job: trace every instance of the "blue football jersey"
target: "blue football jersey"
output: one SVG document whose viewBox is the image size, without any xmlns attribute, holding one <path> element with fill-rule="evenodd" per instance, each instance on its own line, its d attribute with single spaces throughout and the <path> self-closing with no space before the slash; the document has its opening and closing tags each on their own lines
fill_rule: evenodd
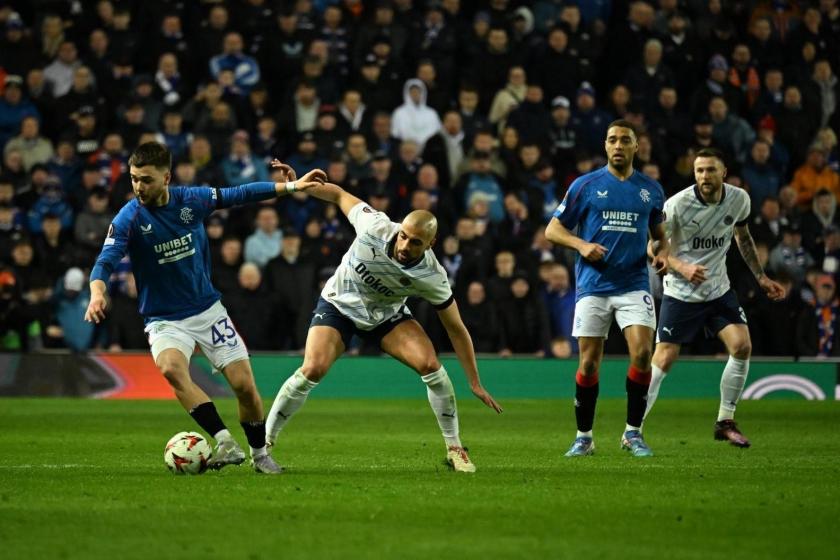
<svg viewBox="0 0 840 560">
<path fill-rule="evenodd" d="M 221 189 L 208 187 L 169 187 L 170 198 L 167 204 L 159 207 L 142 205 L 135 199 L 125 204 L 110 225 L 101 253 L 91 273 L 91 281 L 98 279 L 107 283 L 111 273 L 122 257 L 128 252 L 136 280 L 140 312 L 146 323 L 156 320 L 178 320 L 201 313 L 220 299 L 220 293 L 211 285 L 209 244 L 203 222 L 206 217 L 218 208 L 276 197 L 274 183 L 262 182 Z"/>
<path fill-rule="evenodd" d="M 599 243 L 608 249 L 602 261 L 589 262 L 578 254 L 576 258 L 576 299 L 591 295 L 616 295 L 638 290 L 650 290 L 647 267 L 646 249 L 649 231 L 663 221 L 664 191 L 659 183 L 636 170 L 625 182 L 611 174 L 606 166 L 580 177 L 573 182 L 554 215 L 568 229 L 578 228 L 577 235 L 585 241 Z"/>
</svg>

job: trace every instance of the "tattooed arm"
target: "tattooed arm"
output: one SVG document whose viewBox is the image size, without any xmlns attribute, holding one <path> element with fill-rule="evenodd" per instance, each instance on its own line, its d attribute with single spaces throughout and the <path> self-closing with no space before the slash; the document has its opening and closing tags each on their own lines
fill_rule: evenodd
<svg viewBox="0 0 840 560">
<path fill-rule="evenodd" d="M 761 287 L 771 300 L 778 301 L 784 299 L 785 295 L 785 289 L 778 283 L 772 280 L 767 277 L 760 262 L 759 261 L 754 241 L 750 234 L 748 226 L 744 225 L 735 227 L 735 236 L 738 247 L 742 257 Z"/>
</svg>

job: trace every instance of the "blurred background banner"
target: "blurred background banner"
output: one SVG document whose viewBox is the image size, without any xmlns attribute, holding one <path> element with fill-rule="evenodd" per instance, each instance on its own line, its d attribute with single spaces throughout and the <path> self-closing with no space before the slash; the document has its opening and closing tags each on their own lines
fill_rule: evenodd
<svg viewBox="0 0 840 560">
<path fill-rule="evenodd" d="M 94 353 L 86 356 L 59 352 L 42 354 L 1 354 L 0 360 L 0 396 L 70 396 L 117 399 L 171 399 L 175 396 L 147 353 Z M 753 360 L 743 399 L 775 399 L 840 400 L 840 378 L 837 361 Z M 479 365 L 484 384 L 501 398 L 573 399 L 574 384 L 570 380 L 577 367 L 577 360 L 552 360 L 521 358 L 492 358 L 480 358 Z M 319 385 L 316 395 L 320 397 L 358 398 L 421 398 L 425 395 L 422 384 L 415 374 L 393 359 L 374 357 L 350 357 L 337 361 L 326 382 Z M 684 359 L 668 377 L 662 392 L 669 398 L 718 398 L 722 359 Z M 257 385 L 265 398 L 274 397 L 282 382 L 301 364 L 301 356 L 260 353 L 251 356 Z M 198 384 L 212 397 L 233 396 L 222 378 L 202 355 L 192 360 L 191 373 Z M 601 396 L 623 398 L 627 363 L 625 359 L 605 358 L 601 372 Z M 441 360 L 449 371 L 460 398 L 468 398 L 469 390 L 456 359 L 448 357 Z"/>
</svg>

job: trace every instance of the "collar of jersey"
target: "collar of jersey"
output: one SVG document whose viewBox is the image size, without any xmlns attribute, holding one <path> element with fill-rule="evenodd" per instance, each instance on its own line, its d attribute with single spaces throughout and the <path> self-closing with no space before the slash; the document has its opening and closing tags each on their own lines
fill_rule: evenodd
<svg viewBox="0 0 840 560">
<path fill-rule="evenodd" d="M 703 198 L 699 190 L 699 187 L 696 183 L 693 190 L 696 197 L 700 203 L 704 205 L 704 206 L 708 206 L 708 204 Z M 721 188 L 721 197 L 717 204 L 718 205 L 722 204 L 724 200 L 726 193 L 726 187 L 724 183 Z"/>
</svg>

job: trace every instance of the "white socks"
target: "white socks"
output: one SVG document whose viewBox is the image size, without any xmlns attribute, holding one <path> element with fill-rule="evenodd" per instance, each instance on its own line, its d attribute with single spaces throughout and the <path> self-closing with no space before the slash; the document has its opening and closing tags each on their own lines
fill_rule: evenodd
<svg viewBox="0 0 840 560">
<path fill-rule="evenodd" d="M 730 356 L 724 369 L 720 385 L 721 401 L 718 416 L 718 421 L 733 419 L 736 406 L 744 388 L 749 368 L 749 360 L 738 359 Z"/>
<path fill-rule="evenodd" d="M 304 404 L 309 393 L 318 383 L 306 378 L 299 368 L 294 374 L 287 379 L 279 390 L 266 420 L 266 441 L 272 444 L 275 442 L 277 435 L 296 411 Z"/>
<path fill-rule="evenodd" d="M 661 384 L 667 374 L 668 373 L 658 367 L 654 364 L 652 364 L 652 371 L 651 380 L 648 393 L 645 413 L 644 418 L 648 415 L 658 396 Z"/>
<path fill-rule="evenodd" d="M 217 442 L 221 443 L 232 439 L 232 436 L 228 429 L 223 429 L 212 436 Z"/>
<path fill-rule="evenodd" d="M 439 370 L 421 377 L 427 388 L 428 399 L 435 414 L 447 446 L 461 446 L 454 388 L 443 365 Z"/>
</svg>

